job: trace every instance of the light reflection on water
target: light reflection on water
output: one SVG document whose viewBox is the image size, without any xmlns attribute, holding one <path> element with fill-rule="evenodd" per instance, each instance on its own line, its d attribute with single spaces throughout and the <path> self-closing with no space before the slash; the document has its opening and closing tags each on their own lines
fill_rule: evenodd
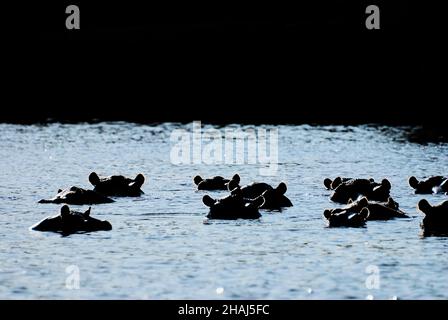
<svg viewBox="0 0 448 320">
<path fill-rule="evenodd" d="M 163 124 L 150 126 L 121 123 L 72 125 L 58 124 L 39 126 L 0 125 L 0 298 L 125 299 L 325 299 L 406 298 L 410 299 L 447 298 L 448 238 L 420 238 L 420 217 L 414 208 L 419 199 L 407 185 L 407 177 L 447 174 L 448 144 L 423 145 L 407 143 L 367 126 L 347 127 L 279 126 L 279 167 L 277 177 L 260 177 L 257 165 L 193 165 L 175 166 L 170 163 L 170 134 L 174 128 L 191 128 L 187 125 Z M 113 231 L 61 237 L 56 234 L 31 232 L 28 228 L 41 219 L 58 211 L 60 206 L 37 204 L 38 200 L 52 195 L 60 188 L 72 185 L 90 187 L 87 178 L 92 170 L 102 174 L 146 175 L 145 196 L 139 199 L 118 199 L 116 203 L 92 206 L 92 215 L 111 221 Z M 195 191 L 192 179 L 196 174 L 232 176 L 236 171 L 241 175 L 243 183 L 264 180 L 275 185 L 282 180 L 288 183 L 287 194 L 295 206 L 280 213 L 265 213 L 260 221 L 214 221 L 204 224 L 204 216 L 207 211 L 201 200 L 204 193 Z M 323 189 L 322 179 L 339 175 L 389 178 L 393 185 L 392 196 L 413 219 L 382 222 L 369 222 L 366 229 L 328 229 L 322 217 L 323 210 L 334 205 L 328 201 L 329 192 Z M 76 264 L 80 271 L 80 290 L 65 289 L 66 276 L 65 267 Z M 365 268 L 370 265 L 379 266 L 381 285 L 379 290 L 367 290 Z M 427 196 L 431 203 L 442 201 L 445 196 Z M 224 193 L 212 192 L 214 197 Z"/>
</svg>

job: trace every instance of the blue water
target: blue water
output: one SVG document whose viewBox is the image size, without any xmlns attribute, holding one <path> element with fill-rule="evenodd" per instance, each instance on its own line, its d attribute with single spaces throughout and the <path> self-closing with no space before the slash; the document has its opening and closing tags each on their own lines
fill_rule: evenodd
<svg viewBox="0 0 448 320">
<path fill-rule="evenodd" d="M 448 299 L 448 238 L 432 237 L 422 239 L 419 224 L 423 218 L 416 210 L 416 203 L 423 197 L 414 195 L 406 181 L 411 174 L 418 177 L 448 173 L 448 144 L 412 144 L 400 138 L 400 132 L 367 126 L 352 127 L 332 126 L 275 126 L 279 131 L 279 167 L 276 176 L 260 177 L 260 165 L 207 165 L 203 164 L 175 165 L 170 162 L 170 133 L 177 128 L 191 129 L 191 125 L 165 124 L 151 126 L 122 123 L 29 125 L 0 125 L 0 299 L 338 299 L 364 299 L 368 296 L 378 299 Z M 87 178 L 91 170 L 103 174 L 146 175 L 142 198 L 120 198 L 115 203 L 92 206 L 92 216 L 111 221 L 113 231 L 68 236 L 30 231 L 29 227 L 43 218 L 59 211 L 60 205 L 36 204 L 39 199 L 54 195 L 59 188 L 75 185 L 90 188 Z M 280 213 L 265 213 L 259 221 L 204 221 L 207 210 L 201 200 L 205 192 L 196 191 L 191 179 L 197 174 L 232 176 L 237 171 L 244 182 L 264 181 L 274 184 L 284 180 L 288 186 L 287 194 L 295 206 Z M 329 192 L 323 188 L 322 179 L 338 175 L 360 177 L 389 178 L 392 183 L 392 196 L 412 218 L 385 222 L 368 222 L 367 227 L 358 229 L 328 229 L 322 215 L 324 209 L 336 206 L 328 200 Z M 79 269 L 79 290 L 66 285 L 69 265 Z M 378 267 L 379 272 L 375 288 L 366 286 L 368 266 Z M 448 197 L 441 195 L 425 197 L 432 202 L 440 202 Z M 211 192 L 212 196 L 222 196 L 225 192 Z M 73 209 L 88 209 L 73 205 Z"/>
</svg>

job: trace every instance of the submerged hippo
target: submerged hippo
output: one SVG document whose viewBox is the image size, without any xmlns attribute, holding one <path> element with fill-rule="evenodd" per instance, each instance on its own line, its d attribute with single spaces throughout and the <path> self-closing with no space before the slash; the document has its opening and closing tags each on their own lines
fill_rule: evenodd
<svg viewBox="0 0 448 320">
<path fill-rule="evenodd" d="M 337 177 L 333 180 L 332 180 L 329 178 L 325 178 L 324 181 L 324 186 L 329 190 L 333 190 L 342 183 L 344 183 L 348 181 L 353 179 L 354 178 L 341 177 Z"/>
<path fill-rule="evenodd" d="M 418 202 L 418 208 L 425 216 L 422 221 L 421 226 L 423 230 L 423 235 L 431 235 L 448 236 L 448 200 L 433 206 L 427 200 L 423 199 Z"/>
<path fill-rule="evenodd" d="M 386 202 L 390 195 L 391 184 L 388 179 L 383 179 L 380 184 L 371 179 L 352 179 L 345 182 L 340 183 L 336 188 L 330 198 L 332 201 L 344 204 L 348 203 L 349 199 L 356 199 L 360 197 L 364 196 L 368 198 L 368 200 Z"/>
<path fill-rule="evenodd" d="M 66 235 L 79 232 L 108 231 L 112 229 L 111 224 L 107 221 L 100 220 L 90 217 L 91 207 L 83 213 L 81 212 L 71 211 L 67 205 L 63 205 L 58 216 L 48 217 L 31 227 L 32 230 L 39 231 L 45 231 L 58 232 Z"/>
<path fill-rule="evenodd" d="M 133 179 L 124 177 L 120 175 L 105 177 L 99 177 L 96 172 L 92 172 L 89 176 L 89 180 L 91 184 L 95 187 L 94 191 L 106 196 L 125 197 L 136 197 L 140 196 L 144 194 L 140 187 L 144 184 L 145 179 L 143 174 L 139 174 Z"/>
<path fill-rule="evenodd" d="M 264 201 L 263 205 L 259 208 L 264 209 L 275 210 L 279 210 L 284 207 L 289 207 L 293 206 L 292 202 L 284 195 L 287 190 L 286 184 L 282 181 L 275 189 L 270 185 L 266 183 L 259 183 L 255 182 L 246 186 L 240 187 L 237 182 L 233 180 L 229 182 L 228 186 L 229 192 L 239 187 L 244 198 L 248 200 L 248 201 L 257 199 L 259 197 L 263 197 Z"/>
<path fill-rule="evenodd" d="M 203 203 L 210 208 L 207 218 L 212 219 L 257 219 L 261 217 L 261 215 L 258 210 L 264 203 L 263 197 L 258 197 L 256 200 L 248 202 L 246 199 L 244 199 L 240 188 L 237 188 L 232 191 L 230 195 L 220 199 L 214 199 L 207 195 L 203 196 Z"/>
<path fill-rule="evenodd" d="M 194 182 L 197 186 L 198 190 L 206 190 L 210 191 L 217 190 L 227 190 L 228 188 L 228 184 L 230 180 L 236 181 L 239 185 L 240 179 L 240 175 L 236 174 L 230 179 L 226 179 L 221 176 L 217 176 L 210 178 L 204 179 L 200 176 L 198 175 L 193 178 Z"/>
<path fill-rule="evenodd" d="M 337 212 L 333 212 L 330 210 L 324 210 L 324 216 L 328 221 L 329 227 L 364 227 L 369 215 L 369 209 L 364 208 L 358 213 L 354 212 L 350 212 L 346 210 L 341 211 Z"/>
<path fill-rule="evenodd" d="M 52 198 L 48 199 L 43 199 L 38 202 L 41 203 L 52 203 L 61 204 L 61 203 L 77 205 L 110 203 L 115 201 L 95 191 L 91 190 L 87 190 L 74 186 L 63 190 L 59 189 L 57 195 Z"/>
<path fill-rule="evenodd" d="M 405 213 L 398 209 L 398 204 L 390 196 L 387 202 L 381 202 L 369 201 L 366 197 L 362 197 L 362 198 L 356 201 L 349 200 L 349 204 L 343 208 L 329 209 L 325 210 L 324 215 L 325 216 L 332 214 L 335 214 L 343 212 L 352 213 L 359 213 L 365 208 L 369 209 L 369 214 L 366 220 L 389 220 L 395 218 L 410 218 Z"/>
<path fill-rule="evenodd" d="M 424 194 L 441 193 L 448 194 L 448 177 L 440 176 L 434 176 L 424 180 L 419 181 L 415 176 L 411 176 L 408 181 L 410 186 L 415 190 L 415 194 Z"/>
</svg>

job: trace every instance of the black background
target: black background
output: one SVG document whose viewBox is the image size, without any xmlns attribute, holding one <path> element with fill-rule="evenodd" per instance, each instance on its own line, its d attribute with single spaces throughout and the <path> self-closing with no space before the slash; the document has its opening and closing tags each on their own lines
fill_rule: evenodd
<svg viewBox="0 0 448 320">
<path fill-rule="evenodd" d="M 188 1 L 176 2 L 171 1 L 139 3 L 130 1 L 102 1 L 16 2 L 12 7 L 2 3 L 2 97 L 0 121 L 15 122 L 118 120 L 128 120 L 142 122 L 199 120 L 217 122 L 327 123 L 376 122 L 398 124 L 426 124 L 430 126 L 446 126 L 440 112 L 446 105 L 444 91 L 446 82 L 442 67 L 444 63 L 446 34 L 443 29 L 443 12 L 437 4 L 417 3 L 401 0 L 387 1 L 335 1 L 297 1 L 293 4 L 277 2 Z M 55 302 L 1 302 L 1 308 L 7 314 L 19 316 L 24 312 L 47 317 L 74 317 L 118 315 L 122 317 L 134 312 L 145 318 L 175 316 L 181 302 L 114 302 L 97 303 Z M 327 309 L 333 316 L 357 317 L 368 315 L 377 318 L 390 311 L 399 311 L 401 318 L 408 314 L 428 317 L 445 307 L 447 303 L 361 302 L 278 302 L 271 302 L 273 313 L 271 318 L 324 316 Z M 65 30 L 65 6 L 78 3 L 81 11 L 81 30 Z M 381 30 L 368 31 L 364 28 L 367 4 L 377 4 L 381 11 Z M 214 302 L 199 302 L 211 306 Z"/>
<path fill-rule="evenodd" d="M 437 16 L 443 11 L 434 4 L 418 4 L 403 0 L 387 1 L 333 1 L 260 2 L 206 1 L 145 1 L 146 4 L 130 1 L 66 1 L 23 4 L 11 10 L 2 9 L 7 22 L 7 53 L 4 92 L 0 121 L 33 122 L 51 119 L 66 121 L 91 120 L 128 120 L 142 122 L 197 120 L 219 122 L 329 123 L 377 122 L 394 124 L 423 123 L 436 126 L 444 125 L 440 112 L 445 103 L 443 93 L 444 77 L 440 77 L 445 35 L 441 28 L 444 21 Z M 65 25 L 65 7 L 69 4 L 79 4 L 81 15 L 81 30 L 66 30 Z M 381 14 L 381 30 L 365 29 L 365 8 L 370 4 L 379 5 Z"/>
<path fill-rule="evenodd" d="M 43 316 L 49 319 L 75 319 L 96 317 L 103 318 L 123 318 L 136 317 L 145 319 L 264 319 L 302 319 L 306 317 L 316 319 L 329 317 L 333 318 L 342 317 L 346 319 L 376 319 L 395 316 L 404 318 L 411 315 L 418 318 L 437 317 L 446 307 L 446 301 L 246 301 L 241 301 L 20 301 L 0 302 L 0 306 L 4 312 L 11 311 L 11 315 L 20 318 L 24 316 Z M 269 305 L 269 316 L 234 316 L 216 314 L 212 317 L 208 318 L 204 316 L 182 316 L 178 314 L 178 309 L 186 304 L 193 307 L 203 306 L 221 309 L 223 304 L 241 305 L 254 304 Z"/>
</svg>

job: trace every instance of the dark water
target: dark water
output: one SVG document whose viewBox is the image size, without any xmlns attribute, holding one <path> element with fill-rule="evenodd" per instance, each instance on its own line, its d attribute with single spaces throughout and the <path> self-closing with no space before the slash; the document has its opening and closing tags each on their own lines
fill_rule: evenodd
<svg viewBox="0 0 448 320">
<path fill-rule="evenodd" d="M 397 139 L 398 135 L 385 134 L 382 129 L 365 126 L 351 127 L 279 126 L 279 166 L 276 176 L 260 177 L 259 165 L 173 165 L 170 160 L 170 133 L 177 128 L 191 129 L 191 125 L 162 124 L 155 126 L 144 126 L 122 123 L 103 124 L 26 126 L 0 124 L 0 299 L 30 298 L 85 299 L 221 299 L 364 299 L 368 296 L 378 299 L 402 298 L 407 299 L 448 298 L 448 238 L 421 238 L 419 226 L 421 219 L 415 208 L 419 199 L 407 185 L 407 177 L 412 174 L 418 177 L 448 173 L 448 144 L 413 144 Z M 29 227 L 46 216 L 56 214 L 61 206 L 48 204 L 36 204 L 39 199 L 53 195 L 58 188 L 74 185 L 89 187 L 87 176 L 93 170 L 99 173 L 133 175 L 142 172 L 148 178 L 143 188 L 145 195 L 137 199 L 118 199 L 116 203 L 92 206 L 92 216 L 112 222 L 113 231 L 62 237 L 58 234 L 29 231 Z M 262 180 L 274 184 L 284 180 L 288 185 L 287 194 L 295 206 L 280 213 L 264 213 L 259 221 L 214 221 L 203 223 L 207 211 L 201 200 L 204 193 L 196 191 L 191 179 L 195 174 L 232 176 L 236 171 L 241 175 L 243 183 Z M 392 195 L 411 219 L 382 222 L 369 222 L 365 229 L 328 229 L 322 215 L 323 209 L 335 206 L 328 200 L 329 192 L 323 188 L 322 179 L 338 175 L 381 178 L 386 177 L 393 183 Z M 79 269 L 79 289 L 72 289 L 66 285 L 69 265 Z M 373 288 L 365 285 L 372 267 L 379 269 L 379 286 Z M 432 202 L 439 202 L 447 198 L 441 195 L 426 197 Z M 224 193 L 212 192 L 213 197 Z"/>
</svg>

